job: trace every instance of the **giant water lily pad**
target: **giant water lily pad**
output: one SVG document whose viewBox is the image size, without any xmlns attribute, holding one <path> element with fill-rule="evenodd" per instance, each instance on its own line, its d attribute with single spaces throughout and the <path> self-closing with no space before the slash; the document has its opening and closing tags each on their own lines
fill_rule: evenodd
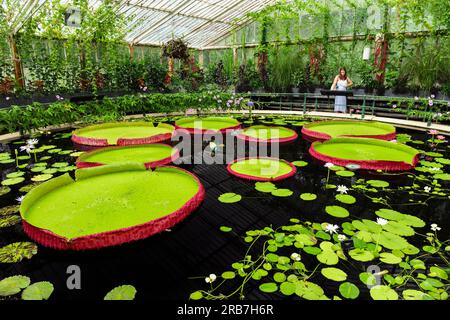
<svg viewBox="0 0 450 320">
<path fill-rule="evenodd" d="M 297 133 L 293 130 L 283 127 L 268 126 L 260 125 L 255 125 L 247 128 L 241 131 L 237 136 L 237 138 L 248 141 L 256 142 L 273 143 L 283 143 L 295 141 L 298 137 Z"/>
<path fill-rule="evenodd" d="M 186 130 L 191 133 L 194 132 L 199 133 L 207 131 L 215 132 L 236 129 L 240 128 L 240 122 L 233 118 L 221 117 L 207 117 L 203 118 L 193 117 L 189 117 L 187 118 L 183 118 L 175 121 L 175 126 L 177 129 Z"/>
<path fill-rule="evenodd" d="M 372 169 L 392 171 L 410 170 L 417 165 L 419 151 L 411 147 L 401 144 L 393 143 L 381 140 L 361 138 L 336 138 L 321 143 L 317 142 L 313 143 L 309 151 L 312 156 L 322 161 L 329 162 L 341 165 L 358 164 L 363 169 Z"/>
<path fill-rule="evenodd" d="M 120 145 L 140 144 L 155 143 L 170 139 L 175 129 L 173 126 L 166 124 L 160 124 L 155 127 L 152 123 L 144 122 L 119 122 L 117 123 L 112 123 L 96 125 L 91 126 L 74 131 L 71 140 L 77 144 L 95 146 Z M 61 149 L 53 149 L 51 153 L 56 153 L 62 151 Z"/>
<path fill-rule="evenodd" d="M 96 166 L 100 165 L 117 163 L 122 162 L 130 162 L 135 161 L 144 164 L 147 168 L 151 168 L 168 164 L 177 159 L 179 155 L 178 150 L 168 145 L 162 144 L 149 144 L 143 145 L 104 148 L 83 154 L 77 159 L 77 165 L 79 168 Z"/>
<path fill-rule="evenodd" d="M 72 249 L 79 250 L 103 247 L 144 238 L 166 229 L 179 222 L 197 207 L 204 198 L 204 190 L 197 178 L 188 172 L 174 167 L 160 167 L 151 172 L 142 165 L 137 163 L 124 163 L 77 170 L 75 182 L 67 173 L 42 184 L 30 191 L 22 201 L 20 212 L 24 221 L 24 231 L 41 241 L 43 238 L 35 236 L 45 232 L 47 237 L 40 243 L 62 249 Z M 47 238 L 51 230 L 51 241 Z"/>
<path fill-rule="evenodd" d="M 389 124 L 382 123 L 378 122 L 354 120 L 327 120 L 325 121 L 319 121 L 310 123 L 303 126 L 302 133 L 307 139 L 322 140 L 326 140 L 339 137 L 363 137 L 390 140 L 395 139 L 395 127 Z"/>
<path fill-rule="evenodd" d="M 293 176 L 296 172 L 296 168 L 290 163 L 284 160 L 273 158 L 249 158 L 237 160 L 229 164 L 227 168 L 230 173 L 238 177 L 251 180 L 262 181 L 279 181 Z"/>
</svg>

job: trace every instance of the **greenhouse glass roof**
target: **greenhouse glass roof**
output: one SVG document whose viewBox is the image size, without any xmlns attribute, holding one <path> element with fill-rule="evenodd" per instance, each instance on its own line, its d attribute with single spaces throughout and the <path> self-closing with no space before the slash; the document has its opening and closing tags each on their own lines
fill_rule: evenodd
<svg viewBox="0 0 450 320">
<path fill-rule="evenodd" d="M 247 24 L 246 14 L 258 11 L 277 2 L 277 0 L 131 0 L 123 1 L 117 0 L 118 12 L 130 17 L 130 25 L 133 31 L 128 34 L 125 40 L 131 44 L 159 45 L 175 37 L 183 38 L 192 48 L 201 48 L 212 45 L 225 37 L 235 28 Z M 17 15 L 17 25 L 20 26 L 21 22 L 36 13 L 45 2 L 51 0 L 21 0 L 17 2 L 21 9 Z M 94 8 L 101 4 L 102 0 L 90 0 L 90 4 Z"/>
</svg>

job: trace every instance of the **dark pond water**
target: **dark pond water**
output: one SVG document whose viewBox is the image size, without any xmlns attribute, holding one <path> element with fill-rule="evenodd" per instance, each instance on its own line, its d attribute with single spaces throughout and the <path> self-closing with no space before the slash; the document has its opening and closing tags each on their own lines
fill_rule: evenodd
<svg viewBox="0 0 450 320">
<path fill-rule="evenodd" d="M 280 158 L 291 161 L 302 160 L 308 162 L 307 166 L 298 168 L 297 174 L 293 177 L 275 184 L 280 188 L 287 188 L 295 192 L 291 197 L 280 198 L 256 191 L 254 182 L 242 180 L 229 175 L 225 165 L 211 165 L 201 164 L 180 166 L 198 175 L 206 190 L 206 198 L 201 207 L 184 221 L 167 232 L 143 240 L 113 248 L 83 252 L 57 251 L 38 245 L 38 253 L 30 259 L 25 259 L 18 263 L 0 263 L 0 278 L 20 274 L 29 276 L 33 281 L 51 281 L 55 288 L 51 300 L 73 300 L 82 299 L 101 300 L 107 292 L 118 285 L 131 284 L 137 288 L 137 299 L 187 299 L 192 291 L 207 288 L 203 278 L 211 273 L 219 274 L 230 269 L 231 264 L 242 259 L 248 247 L 242 237 L 247 230 L 263 228 L 267 226 L 277 227 L 289 224 L 289 219 L 296 218 L 302 221 L 340 223 L 344 220 L 332 217 L 324 212 L 325 205 L 335 204 L 336 189 L 325 189 L 327 170 L 323 164 L 312 159 L 307 152 L 310 143 L 302 139 L 301 134 L 297 142 L 280 146 Z M 334 174 L 330 175 L 329 184 L 352 186 L 359 178 L 384 180 L 390 183 L 389 191 L 378 191 L 377 197 L 389 197 L 392 208 L 403 213 L 421 217 L 427 224 L 420 233 L 428 232 L 430 223 L 437 223 L 442 229 L 439 234 L 440 239 L 448 239 L 450 226 L 449 200 L 431 199 L 426 205 L 414 204 L 417 200 L 425 200 L 424 195 L 417 198 L 406 190 L 398 189 L 411 184 L 411 178 L 404 174 L 387 175 L 374 171 L 357 171 L 354 177 L 340 177 Z M 67 132 L 39 135 L 38 147 L 45 145 L 55 146 L 37 154 L 38 162 L 47 162 L 46 168 L 51 168 L 56 163 L 57 172 L 47 171 L 56 176 L 70 170 L 76 159 L 72 153 L 76 151 Z M 0 196 L 0 208 L 18 204 L 16 198 L 25 194 L 19 189 L 34 182 L 30 179 L 45 172 L 32 172 L 34 160 L 32 155 L 29 160 L 19 160 L 20 164 L 30 163 L 21 170 L 26 172 L 24 182 L 10 186 L 11 191 Z M 374 219 L 374 211 L 385 206 L 373 202 L 361 192 L 348 191 L 357 199 L 355 204 L 345 207 L 350 211 L 351 219 Z M 441 153 L 444 158 L 450 158 L 450 150 L 445 143 L 431 148 L 426 141 L 430 138 L 428 134 L 398 128 L 399 133 L 411 135 L 411 140 L 426 142 L 422 144 L 407 143 L 419 149 Z M 11 243 L 29 240 L 20 224 L 0 229 L 0 247 Z M 72 265 L 80 266 L 82 274 L 82 290 L 68 290 L 66 284 L 67 268 Z M 284 297 L 278 294 L 265 294 L 258 290 L 259 282 L 250 280 L 245 290 L 247 299 L 278 299 Z M 348 282 L 359 283 L 358 275 L 366 266 L 359 263 L 348 263 L 339 266 L 349 274 Z M 321 285 L 329 297 L 338 294 L 338 286 L 319 274 L 314 282 Z M 218 201 L 220 194 L 232 192 L 242 195 L 243 199 L 235 204 L 225 204 Z M 14 150 L 23 145 L 24 141 L 0 145 L 0 153 L 8 151 L 14 159 Z M 1 179 L 6 180 L 9 173 L 17 171 L 14 163 L 0 164 Z M 314 201 L 303 201 L 298 198 L 303 193 L 314 193 L 319 197 Z M 231 281 L 222 286 L 222 292 L 228 292 L 236 287 L 236 282 Z M 423 245 L 420 237 L 410 237 L 410 243 L 418 245 Z M 225 233 L 218 230 L 222 226 L 233 227 L 233 233 Z M 367 289 L 361 286 L 361 298 L 368 298 Z M 312 258 L 306 256 L 303 261 L 307 266 Z M 423 156 L 423 160 L 433 162 L 433 157 Z M 288 126 L 300 133 L 300 127 Z M 441 188 L 449 188 L 444 180 Z M 41 157 L 51 157 L 41 161 Z"/>
</svg>

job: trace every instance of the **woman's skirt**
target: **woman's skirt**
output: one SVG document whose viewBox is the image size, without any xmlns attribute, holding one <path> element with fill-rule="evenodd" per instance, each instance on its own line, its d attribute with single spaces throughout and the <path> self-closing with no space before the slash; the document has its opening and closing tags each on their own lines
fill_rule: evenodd
<svg viewBox="0 0 450 320">
<path fill-rule="evenodd" d="M 347 111 L 347 97 L 345 96 L 336 96 L 335 99 L 335 104 L 334 111 L 337 112 L 342 112 L 346 113 Z M 339 91 L 347 91 L 344 89 L 345 90 L 340 89 Z"/>
</svg>

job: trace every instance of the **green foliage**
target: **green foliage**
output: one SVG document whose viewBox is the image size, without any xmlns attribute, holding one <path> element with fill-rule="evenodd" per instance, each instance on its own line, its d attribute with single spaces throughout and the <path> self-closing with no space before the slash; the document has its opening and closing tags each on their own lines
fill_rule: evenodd
<svg viewBox="0 0 450 320">
<path fill-rule="evenodd" d="M 192 108 L 199 109 L 211 109 L 219 107 L 225 108 L 228 100 L 232 98 L 231 94 L 220 92 L 215 92 L 205 93 L 202 92 L 198 93 L 153 94 L 127 95 L 114 98 L 106 98 L 100 103 L 94 102 L 78 105 L 68 102 L 58 102 L 48 105 L 44 105 L 37 103 L 24 107 L 14 106 L 9 109 L 4 109 L 0 110 L 0 132 L 14 132 L 16 131 L 27 132 L 52 125 L 80 122 L 85 123 L 108 122 L 122 119 L 125 115 L 130 114 L 165 113 L 181 111 L 185 111 Z M 239 108 L 234 103 L 231 107 Z"/>
</svg>

